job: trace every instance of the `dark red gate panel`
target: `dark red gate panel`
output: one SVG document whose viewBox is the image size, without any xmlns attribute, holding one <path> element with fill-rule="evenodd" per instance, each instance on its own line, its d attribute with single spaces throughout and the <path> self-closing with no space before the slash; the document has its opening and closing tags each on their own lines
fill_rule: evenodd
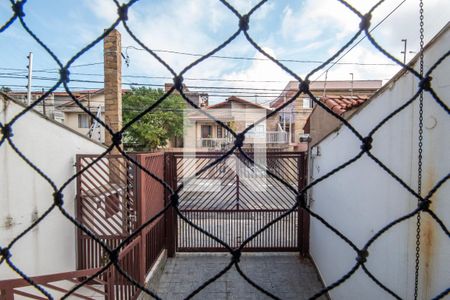
<svg viewBox="0 0 450 300">
<path fill-rule="evenodd" d="M 184 216 L 200 227 L 213 234 L 234 248 L 259 229 L 285 212 L 296 203 L 295 193 L 288 188 L 279 181 L 245 159 L 235 154 L 191 180 L 185 182 L 187 178 L 191 178 L 199 170 L 219 157 L 221 153 L 208 152 L 210 153 L 175 153 L 172 161 L 176 164 L 177 184 L 186 183 L 180 194 L 180 210 Z M 298 210 L 296 210 L 272 226 L 246 245 L 244 251 L 299 251 L 299 217 Z M 259 163 L 266 165 L 268 169 L 289 184 L 293 189 L 298 190 L 301 183 L 302 172 L 299 167 L 304 164 L 304 153 L 294 152 L 270 152 L 257 159 Z M 225 250 L 221 245 L 197 230 L 178 217 L 177 222 L 177 251 L 221 251 Z"/>
</svg>

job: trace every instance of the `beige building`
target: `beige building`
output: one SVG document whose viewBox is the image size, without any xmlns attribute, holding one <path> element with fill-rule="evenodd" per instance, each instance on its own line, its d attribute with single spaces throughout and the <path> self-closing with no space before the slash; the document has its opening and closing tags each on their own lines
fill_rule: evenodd
<svg viewBox="0 0 450 300">
<path fill-rule="evenodd" d="M 232 96 L 222 102 L 206 107 L 202 111 L 209 114 L 227 125 L 236 132 L 241 132 L 251 125 L 261 120 L 254 128 L 246 133 L 246 138 L 244 142 L 244 147 L 249 148 L 259 147 L 276 148 L 280 149 L 287 148 L 288 144 L 288 133 L 283 131 L 279 123 L 279 114 L 277 113 L 270 117 L 266 121 L 266 116 L 274 110 L 238 97 Z M 185 124 L 184 148 L 194 148 L 198 150 L 222 150 L 228 148 L 233 142 L 233 138 L 227 130 L 212 120 L 206 115 L 199 111 L 193 110 L 186 113 Z"/>
<path fill-rule="evenodd" d="M 33 109 L 49 119 L 54 120 L 65 125 L 70 128 L 81 134 L 91 138 L 98 142 L 105 142 L 105 137 L 104 128 L 98 124 L 98 126 L 94 126 L 95 122 L 92 117 L 83 110 L 77 105 L 73 101 L 67 92 L 54 92 L 49 95 Z M 92 114 L 99 116 L 101 120 L 104 120 L 104 93 L 102 88 L 95 90 L 89 90 L 73 91 L 72 93 L 86 108 L 90 110 Z M 7 92 L 7 95 L 20 102 L 28 105 L 27 92 L 17 91 Z M 41 92 L 32 92 L 31 103 L 37 100 L 45 93 Z"/>
<path fill-rule="evenodd" d="M 99 124 L 92 117 L 79 107 L 76 103 L 70 100 L 55 107 L 55 110 L 61 112 L 63 115 L 62 123 L 78 132 L 95 140 L 104 143 L 105 141 L 105 132 L 104 127 Z M 100 90 L 78 92 L 77 98 L 90 112 L 98 117 L 103 121 L 105 120 L 105 99 L 103 89 L 98 89 Z"/>
<path fill-rule="evenodd" d="M 332 97 L 340 96 L 360 98 L 367 98 L 374 94 L 382 85 L 382 80 L 356 80 L 352 81 L 315 81 L 310 83 L 310 89 L 313 95 L 319 99 L 329 96 Z M 315 106 L 312 100 L 307 96 L 301 94 L 296 100 L 281 111 L 280 112 L 280 122 L 283 129 L 288 132 L 291 132 L 291 138 L 290 143 L 299 146 L 300 138 L 305 133 L 303 129 L 312 111 Z M 298 91 L 299 82 L 295 81 L 290 81 L 286 86 L 282 93 L 270 105 L 271 108 L 275 109 L 281 106 L 292 98 Z"/>
</svg>

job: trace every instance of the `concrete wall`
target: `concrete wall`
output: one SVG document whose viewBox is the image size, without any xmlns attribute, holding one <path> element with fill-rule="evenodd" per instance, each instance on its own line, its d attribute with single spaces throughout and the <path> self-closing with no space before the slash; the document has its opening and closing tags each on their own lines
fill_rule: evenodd
<svg viewBox="0 0 450 300">
<path fill-rule="evenodd" d="M 310 145 L 315 145 L 325 137 L 329 134 L 337 129 L 342 122 L 338 119 L 326 111 L 321 107 L 317 105 L 314 108 L 309 118 L 310 122 L 310 139 L 311 137 Z M 356 108 L 346 112 L 341 115 L 346 119 L 348 118 L 356 112 Z"/>
<path fill-rule="evenodd" d="M 365 154 L 360 160 L 315 186 L 310 193 L 310 208 L 343 233 L 360 248 L 379 230 L 390 222 L 417 208 L 417 200 Z M 414 290 L 415 239 L 415 217 L 396 226 L 380 237 L 369 249 L 369 255 L 366 266 L 378 279 L 404 299 L 412 299 Z M 372 152 L 413 189 L 417 189 L 418 123 L 418 102 L 415 102 L 388 122 L 375 134 Z M 450 125 L 447 113 L 425 92 L 424 103 L 423 193 L 427 192 L 450 171 L 450 162 L 448 158 Z M 422 234 L 419 299 L 430 299 L 446 289 L 450 281 L 450 242 L 448 237 L 428 215 L 424 214 L 422 218 Z M 310 251 L 324 281 L 329 286 L 349 271 L 355 263 L 356 253 L 344 242 L 312 217 Z M 412 96 L 418 86 L 418 81 L 409 74 L 403 74 L 372 99 L 368 105 L 350 119 L 351 124 L 364 136 L 382 119 Z M 356 155 L 360 150 L 360 143 L 345 126 L 319 143 L 320 155 L 314 155 L 316 149 L 312 149 L 311 180 L 317 179 Z M 360 270 L 343 284 L 330 292 L 331 299 L 390 299 L 389 295 L 380 288 Z M 432 198 L 432 208 L 448 228 L 450 224 L 450 204 L 448 200 L 450 185 L 447 181 Z M 448 58 L 434 71 L 432 85 L 437 94 L 449 105 L 450 88 L 447 73 L 450 67 Z M 425 71 L 450 48 L 450 35 L 448 29 L 439 39 L 430 45 L 425 53 Z"/>
<path fill-rule="evenodd" d="M 59 186 L 75 173 L 75 155 L 81 153 L 98 153 L 105 151 L 103 147 L 71 131 L 56 123 L 45 119 L 37 113 L 29 112 L 13 125 L 13 140 L 15 144 L 34 164 L 40 168 Z M 27 165 L 13 150 L 6 142 L 0 148 L 0 245 L 5 246 L 16 236 L 26 228 L 53 203 L 52 190 L 48 183 Z M 23 271 L 29 275 L 45 274 L 75 270 L 76 228 L 56 209 L 37 226 L 16 243 L 11 250 L 12 255 L 11 260 Z M 6 102 L 0 99 L 0 120 L 3 124 L 7 122 L 22 110 L 22 106 L 10 101 Z M 70 214 L 74 216 L 74 204 L 76 192 L 75 180 L 64 189 L 64 206 Z M 18 277 L 4 262 L 0 267 L 0 279 Z"/>
<path fill-rule="evenodd" d="M 64 122 L 63 124 L 67 126 L 85 136 L 87 136 L 88 133 L 90 128 L 79 128 L 78 125 L 78 114 L 83 114 L 89 117 L 90 118 L 91 117 L 87 114 L 83 112 L 65 112 L 64 115 Z M 96 128 L 93 133 L 92 138 L 94 140 L 100 142 L 104 142 L 105 140 L 105 128 L 101 125 L 99 123 L 99 127 Z M 104 122 L 104 113 L 101 113 L 101 118 Z M 92 113 L 96 114 L 96 111 Z"/>
</svg>

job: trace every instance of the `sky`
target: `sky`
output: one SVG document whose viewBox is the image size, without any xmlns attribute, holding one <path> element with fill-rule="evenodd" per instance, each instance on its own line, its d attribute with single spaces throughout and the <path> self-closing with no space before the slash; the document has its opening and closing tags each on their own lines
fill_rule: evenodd
<svg viewBox="0 0 450 300">
<path fill-rule="evenodd" d="M 269 0 L 251 16 L 249 34 L 266 52 L 278 59 L 287 60 L 282 62 L 300 76 L 304 76 L 340 49 L 358 30 L 359 18 L 337 0 Z M 238 18 L 218 0 L 183 0 L 149 1 L 141 0 L 130 8 L 128 24 L 134 34 L 148 47 L 154 50 L 178 72 L 198 58 L 190 54 L 204 54 L 218 46 L 238 29 Z M 208 59 L 190 70 L 184 76 L 185 82 L 191 90 L 207 91 L 211 96 L 211 102 L 217 102 L 232 94 L 264 104 L 274 99 L 292 77 L 275 64 L 269 61 L 250 44 L 242 34 L 216 55 L 221 57 Z M 65 64 L 76 52 L 92 41 L 114 22 L 118 11 L 112 0 L 28 0 L 25 6 L 25 23 Z M 33 52 L 33 90 L 47 89 L 56 82 L 57 65 L 35 40 L 16 22 L 0 35 L 0 86 L 7 86 L 17 90 L 24 90 L 27 83 L 26 74 L 28 52 Z M 419 49 L 419 9 L 417 0 L 386 0 L 374 11 L 371 23 L 373 27 L 380 23 L 372 32 L 379 44 L 402 61 L 403 39 L 407 39 L 407 60 L 411 59 Z M 367 39 L 363 39 L 335 65 L 329 65 L 312 76 L 311 80 L 325 80 L 325 69 L 329 80 L 350 80 L 352 72 L 354 80 L 376 79 L 386 81 L 400 69 L 371 45 Z M 124 61 L 123 70 L 124 89 L 141 84 L 159 88 L 172 77 L 166 69 L 139 46 L 121 24 L 118 29 L 122 34 L 122 52 L 127 59 L 128 65 Z M 103 84 L 102 42 L 77 59 L 70 71 L 72 80 L 69 85 L 73 90 L 102 88 Z M 426 0 L 424 8 L 425 14 L 425 41 L 429 41 L 449 20 L 444 12 L 450 11 L 450 1 Z M 258 1 L 230 0 L 231 4 L 242 14 L 248 12 Z M 378 1 L 372 0 L 349 0 L 350 4 L 364 14 Z M 0 0 L 0 20 L 5 21 L 11 16 L 10 0 Z M 223 57 L 238 57 L 246 59 L 232 59 Z"/>
</svg>

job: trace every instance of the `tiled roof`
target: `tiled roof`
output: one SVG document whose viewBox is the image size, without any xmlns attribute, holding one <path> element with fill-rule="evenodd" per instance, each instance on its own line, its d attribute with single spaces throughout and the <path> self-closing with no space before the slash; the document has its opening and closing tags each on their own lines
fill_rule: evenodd
<svg viewBox="0 0 450 300">
<path fill-rule="evenodd" d="M 228 97 L 225 101 L 208 106 L 207 109 L 210 109 L 221 108 L 225 106 L 230 102 L 232 101 L 247 105 L 252 106 L 259 108 L 268 110 L 270 111 L 271 109 L 258 104 L 241 98 L 234 96 Z"/>
<path fill-rule="evenodd" d="M 375 92 L 377 90 L 382 86 L 382 80 L 354 80 L 353 83 L 349 80 L 344 80 L 340 81 L 326 81 L 326 89 L 332 93 L 332 91 L 340 91 L 349 93 L 353 89 L 356 93 L 361 90 L 367 90 Z M 290 81 L 286 86 L 280 96 L 270 103 L 271 108 L 276 108 L 283 104 L 285 100 L 289 100 L 291 98 L 297 93 L 299 85 L 297 81 Z M 310 83 L 310 89 L 313 93 L 318 92 L 322 93 L 325 88 L 325 81 L 314 81 Z"/>
<path fill-rule="evenodd" d="M 365 96 L 332 96 L 328 95 L 328 96 L 320 98 L 320 101 L 325 104 L 325 105 L 336 113 L 338 114 L 342 114 L 347 111 L 357 107 L 364 103 L 369 97 Z"/>
</svg>

